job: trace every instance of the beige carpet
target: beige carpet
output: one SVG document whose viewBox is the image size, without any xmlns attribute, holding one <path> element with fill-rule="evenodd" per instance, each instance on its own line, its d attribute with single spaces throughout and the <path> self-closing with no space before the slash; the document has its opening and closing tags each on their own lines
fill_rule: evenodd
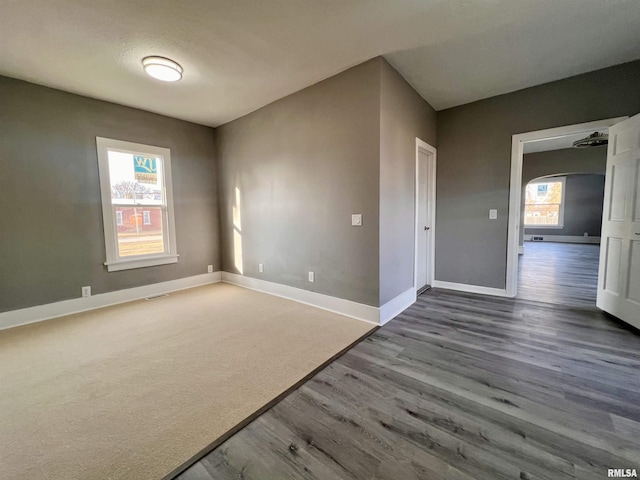
<svg viewBox="0 0 640 480">
<path fill-rule="evenodd" d="M 139 301 L 8 330 L 0 331 L 0 477 L 5 480 L 89 479 L 161 479 L 292 385 L 370 330 L 372 325 L 294 302 L 226 284 L 218 284 L 187 290 L 149 301 Z"/>
</svg>

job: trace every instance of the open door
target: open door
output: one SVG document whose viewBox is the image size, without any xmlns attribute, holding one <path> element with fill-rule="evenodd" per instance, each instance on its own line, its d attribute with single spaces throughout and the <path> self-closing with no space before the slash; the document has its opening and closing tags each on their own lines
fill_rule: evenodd
<svg viewBox="0 0 640 480">
<path fill-rule="evenodd" d="M 640 114 L 609 127 L 609 136 L 602 231 L 598 282 L 597 307 L 640 329 Z"/>
</svg>

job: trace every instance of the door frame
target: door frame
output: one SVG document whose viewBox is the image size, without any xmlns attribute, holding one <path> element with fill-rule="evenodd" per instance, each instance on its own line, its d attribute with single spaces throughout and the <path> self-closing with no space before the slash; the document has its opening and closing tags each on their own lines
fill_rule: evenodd
<svg viewBox="0 0 640 480">
<path fill-rule="evenodd" d="M 430 229 L 431 235 L 431 241 L 427 253 L 428 262 L 427 277 L 427 284 L 433 286 L 435 279 L 435 237 L 436 215 L 436 179 L 437 149 L 417 137 L 416 136 L 414 186 L 414 280 L 413 285 L 415 291 L 419 288 L 417 284 L 418 268 L 418 211 L 419 203 L 418 188 L 419 156 L 421 151 L 428 154 L 430 158 L 429 166 L 430 166 L 429 172 L 430 180 L 428 183 L 428 195 L 427 199 L 428 207 L 428 214 L 431 225 Z"/>
<path fill-rule="evenodd" d="M 505 296 L 510 297 L 515 297 L 517 293 L 518 261 L 518 247 L 520 223 L 520 213 L 522 189 L 523 151 L 524 143 L 550 139 L 585 132 L 608 128 L 616 123 L 625 120 L 627 116 L 619 117 L 578 124 L 516 134 L 512 135 L 511 166 L 511 172 L 509 196 L 509 209 L 507 247 L 506 282 Z"/>
</svg>

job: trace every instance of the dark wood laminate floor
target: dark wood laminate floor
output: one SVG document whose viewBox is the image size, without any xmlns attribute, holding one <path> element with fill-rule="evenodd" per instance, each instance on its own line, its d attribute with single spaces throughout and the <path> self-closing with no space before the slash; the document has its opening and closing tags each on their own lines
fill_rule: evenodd
<svg viewBox="0 0 640 480">
<path fill-rule="evenodd" d="M 539 242 L 525 242 L 525 254 L 519 256 L 518 283 L 518 298 L 574 306 L 595 306 L 600 245 L 591 244 L 582 244 Z"/>
<path fill-rule="evenodd" d="M 640 468 L 640 335 L 592 307 L 483 296 L 431 289 L 401 315 L 350 350 L 177 478 L 181 480 L 362 479 L 435 479 L 458 480 L 481 479 L 607 479 L 607 468 Z"/>
</svg>

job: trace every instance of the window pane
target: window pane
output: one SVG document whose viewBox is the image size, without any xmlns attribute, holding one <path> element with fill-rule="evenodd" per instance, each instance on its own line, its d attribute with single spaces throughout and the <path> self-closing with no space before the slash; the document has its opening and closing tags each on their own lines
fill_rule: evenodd
<svg viewBox="0 0 640 480">
<path fill-rule="evenodd" d="M 527 205 L 525 208 L 525 225 L 559 225 L 559 219 L 560 205 Z"/>
<path fill-rule="evenodd" d="M 528 184 L 526 188 L 526 205 L 537 204 L 560 204 L 562 200 L 562 182 L 556 182 L 554 182 Z"/>
<path fill-rule="evenodd" d="M 163 253 L 165 251 L 163 233 L 163 209 L 160 207 L 146 207 L 142 208 L 125 206 L 115 206 L 116 218 L 122 216 L 122 224 L 117 225 L 118 253 L 120 257 L 155 254 Z"/>
<path fill-rule="evenodd" d="M 108 155 L 109 173 L 112 203 L 117 204 L 133 204 L 160 205 L 164 204 L 163 189 L 162 158 L 152 156 L 121 152 L 109 150 Z"/>
</svg>

